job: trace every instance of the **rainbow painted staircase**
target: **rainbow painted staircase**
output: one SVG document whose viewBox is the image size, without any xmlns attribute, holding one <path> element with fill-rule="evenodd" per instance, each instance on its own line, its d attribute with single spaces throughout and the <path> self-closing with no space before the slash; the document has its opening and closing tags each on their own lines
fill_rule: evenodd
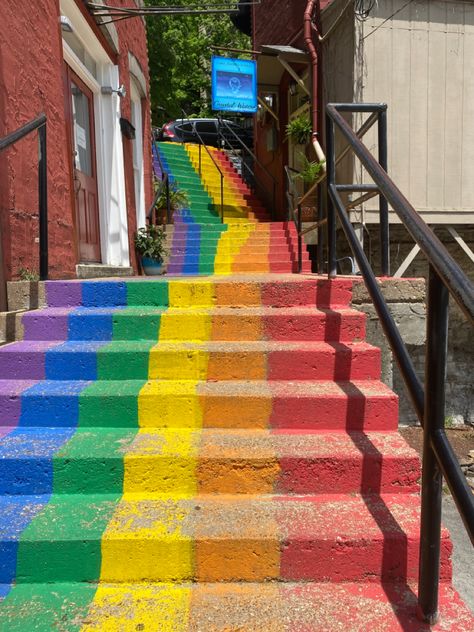
<svg viewBox="0 0 474 632">
<path fill-rule="evenodd" d="M 1 632 L 62 631 L 245 632 L 420 631 L 428 629 L 414 618 L 415 598 L 411 583 L 417 578 L 419 509 L 419 460 L 397 432 L 397 397 L 380 382 L 380 352 L 364 341 L 364 316 L 350 308 L 351 280 L 257 274 L 203 279 L 47 282 L 47 308 L 23 314 L 24 340 L 0 348 L 0 597 Z M 451 588 L 450 540 L 444 531 L 442 546 L 442 622 L 438 630 L 473 631 L 474 620 Z"/>
<path fill-rule="evenodd" d="M 245 272 L 297 272 L 297 234 L 293 223 L 283 222 L 270 222 L 269 214 L 238 174 L 225 153 L 214 148 L 208 148 L 224 175 L 224 223 L 221 222 L 221 198 L 220 175 L 213 161 L 203 147 L 201 151 L 201 173 L 199 173 L 199 146 L 192 144 L 185 145 L 164 142 L 157 145 L 164 166 L 172 182 L 188 193 L 189 207 L 175 214 L 173 239 L 167 273 L 180 275 L 215 274 L 225 274 Z M 304 252 L 303 271 L 312 271 L 308 252 Z"/>
</svg>

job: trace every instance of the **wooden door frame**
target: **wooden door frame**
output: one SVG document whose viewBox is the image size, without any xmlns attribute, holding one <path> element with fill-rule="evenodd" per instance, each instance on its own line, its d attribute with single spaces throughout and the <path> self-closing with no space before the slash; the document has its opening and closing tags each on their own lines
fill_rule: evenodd
<svg viewBox="0 0 474 632">
<path fill-rule="evenodd" d="M 65 118 L 68 158 L 70 190 L 70 206 L 72 213 L 73 238 L 76 262 L 79 263 L 80 258 L 79 249 L 78 229 L 76 217 L 76 209 L 74 175 L 74 146 L 72 132 L 72 108 L 70 88 L 70 72 L 72 70 L 65 60 L 63 60 L 63 74 L 64 102 Z"/>
<path fill-rule="evenodd" d="M 76 262 L 81 263 L 79 232 L 76 209 L 76 196 L 74 172 L 75 167 L 74 156 L 75 147 L 73 137 L 73 126 L 72 103 L 71 83 L 74 83 L 87 96 L 89 107 L 89 119 L 91 150 L 92 176 L 95 182 L 97 206 L 97 225 L 99 240 L 99 258 L 102 263 L 102 251 L 100 217 L 100 201 L 98 189 L 97 157 L 96 148 L 95 114 L 94 93 L 69 65 L 64 61 L 65 112 L 70 161 L 71 207 L 73 211 L 73 216 L 74 238 L 76 254 Z"/>
</svg>

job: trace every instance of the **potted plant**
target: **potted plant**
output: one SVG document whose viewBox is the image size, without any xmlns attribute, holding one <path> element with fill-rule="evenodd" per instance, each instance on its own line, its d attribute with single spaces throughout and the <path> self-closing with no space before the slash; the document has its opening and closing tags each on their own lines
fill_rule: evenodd
<svg viewBox="0 0 474 632">
<path fill-rule="evenodd" d="M 166 233 L 164 226 L 151 224 L 144 227 L 140 228 L 135 235 L 134 239 L 136 251 L 140 256 L 141 264 L 146 275 L 150 276 L 163 274 L 164 268 L 163 258 L 167 251 L 165 247 Z"/>
<path fill-rule="evenodd" d="M 297 144 L 304 145 L 308 144 L 310 142 L 312 133 L 312 125 L 308 115 L 301 115 L 288 123 L 286 127 L 286 135 Z"/>
<path fill-rule="evenodd" d="M 169 191 L 170 209 L 172 216 L 175 211 L 182 209 L 188 205 L 188 196 L 186 192 L 179 188 L 178 184 L 175 182 L 170 182 L 168 186 Z M 161 181 L 155 181 L 155 192 L 158 191 L 159 193 L 155 204 L 155 208 L 157 211 L 161 211 L 161 214 L 166 217 L 167 211 L 167 194 L 166 185 Z"/>
<path fill-rule="evenodd" d="M 296 175 L 294 177 L 301 180 L 306 184 L 314 184 L 320 174 L 323 167 L 324 162 L 314 161 L 309 160 L 305 155 L 300 152 L 300 154 L 303 163 L 303 167 L 300 172 Z"/>
</svg>

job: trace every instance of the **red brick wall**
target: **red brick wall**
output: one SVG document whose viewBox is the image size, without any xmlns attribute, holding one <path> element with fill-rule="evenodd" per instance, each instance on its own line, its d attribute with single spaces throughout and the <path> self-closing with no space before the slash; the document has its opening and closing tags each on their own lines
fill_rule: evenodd
<svg viewBox="0 0 474 632">
<path fill-rule="evenodd" d="M 266 0 L 261 0 L 261 3 L 253 6 L 253 43 L 257 48 L 262 45 L 286 45 L 291 44 L 302 47 L 304 46 L 304 41 L 302 32 L 303 24 L 304 12 L 308 3 L 308 0 Z M 323 10 L 332 0 L 321 0 L 320 5 Z"/>
<path fill-rule="evenodd" d="M 49 254 L 51 279 L 74 277 L 77 258 L 71 190 L 71 164 L 67 142 L 62 69 L 63 62 L 61 33 L 59 23 L 59 0 L 38 3 L 13 0 L 2 0 L 0 40 L 0 136 L 7 134 L 42 112 L 48 116 L 48 158 Z M 4 274 L 6 279 L 17 278 L 19 268 L 23 267 L 38 271 L 38 244 L 35 240 L 38 236 L 37 165 L 37 142 L 35 134 L 0 155 L 0 228 L 2 241 Z M 148 83 L 148 64 L 145 25 L 140 18 L 117 23 L 120 45 L 119 63 L 120 81 L 127 87 L 127 97 L 121 100 L 122 116 L 130 120 L 130 87 L 128 61 L 128 50 L 135 55 Z M 135 264 L 132 244 L 136 221 L 131 142 L 123 138 L 124 148 L 125 177 L 131 260 Z M 145 165 L 146 205 L 152 200 L 150 128 L 150 108 L 148 99 L 143 99 L 143 118 Z M 135 6 L 134 0 L 117 0 L 117 4 Z"/>
<path fill-rule="evenodd" d="M 281 0 L 277 3 L 273 0 L 261 0 L 260 4 L 253 6 L 253 50 L 259 50 L 262 45 L 290 45 L 306 51 L 303 32 L 304 24 L 304 14 L 307 4 L 307 0 Z M 282 219 L 286 217 L 286 208 L 287 204 L 285 195 L 286 185 L 284 173 L 284 167 L 288 162 L 288 145 L 285 132 L 288 119 L 287 93 L 290 77 L 288 73 L 283 72 L 279 88 L 279 110 L 280 128 L 277 132 L 278 139 L 276 152 L 268 152 L 266 148 L 266 134 L 275 125 L 270 117 L 266 117 L 266 124 L 255 123 L 255 144 L 258 157 L 261 161 L 277 180 L 277 218 Z M 263 182 L 267 182 L 268 178 L 261 174 L 257 165 L 256 172 Z M 321 0 L 320 4 L 322 10 L 331 0 Z"/>
<path fill-rule="evenodd" d="M 52 276 L 73 276 L 76 261 L 70 191 L 69 155 L 67 151 L 62 76 L 62 52 L 58 0 L 39 3 L 2 0 L 2 23 L 0 37 L 0 136 L 4 136 L 44 111 L 48 118 L 48 186 L 50 263 Z M 37 142 L 35 134 L 0 155 L 0 220 L 6 278 L 16 277 L 20 266 L 38 270 L 38 244 L 34 242 L 38 235 L 37 206 Z"/>
<path fill-rule="evenodd" d="M 278 44 L 282 45 L 289 44 L 303 27 L 303 15 L 307 4 L 307 0 L 280 0 L 276 2 L 273 0 L 262 0 L 261 4 L 253 6 L 253 30 L 254 44 L 257 48 L 262 45 Z"/>
</svg>

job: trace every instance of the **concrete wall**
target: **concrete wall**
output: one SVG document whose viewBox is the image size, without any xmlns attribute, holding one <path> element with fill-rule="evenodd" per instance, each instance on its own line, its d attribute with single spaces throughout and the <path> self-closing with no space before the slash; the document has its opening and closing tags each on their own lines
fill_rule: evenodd
<svg viewBox="0 0 474 632">
<path fill-rule="evenodd" d="M 426 294 L 424 277 L 427 273 L 427 265 L 423 256 L 419 255 L 407 271 L 407 279 L 390 279 L 384 283 L 386 300 L 398 326 L 420 378 L 424 379 L 425 346 L 426 334 Z M 474 423 L 474 390 L 472 386 L 472 359 L 474 355 L 474 341 L 471 327 L 456 305 L 451 301 L 448 343 L 448 364 L 446 384 L 446 416 L 452 424 Z M 383 355 L 383 381 L 394 389 L 400 398 L 400 423 L 405 424 L 417 423 L 403 380 L 393 359 L 374 308 L 362 283 L 354 292 L 354 304 L 357 309 L 361 309 L 368 315 L 367 328 L 369 341 L 382 349 Z M 392 261 L 398 256 L 402 259 L 414 243 L 401 227 L 393 227 L 392 232 Z M 467 267 L 467 257 L 455 242 L 445 233 L 445 229 L 438 228 L 437 233 L 443 240 L 448 250 L 464 268 L 470 272 L 470 277 L 474 278 L 473 266 Z M 366 252 L 376 266 L 379 256 L 375 226 L 371 231 L 373 248 L 369 250 L 366 239 Z M 338 242 L 338 257 L 349 253 L 349 249 L 345 247 L 341 236 Z M 474 230 L 470 230 L 470 245 L 474 247 Z"/>
<path fill-rule="evenodd" d="M 1 8 L 2 26 L 0 36 L 0 136 L 7 134 L 44 111 L 48 117 L 48 180 L 50 273 L 52 278 L 66 278 L 74 276 L 77 259 L 71 184 L 71 161 L 67 144 L 63 81 L 63 59 L 62 40 L 59 22 L 59 0 L 37 3 L 3 0 Z M 0 162 L 0 229 L 3 251 L 3 266 L 6 279 L 17 278 L 19 268 L 23 267 L 38 270 L 37 138 L 33 135 L 2 155 Z M 142 20 L 135 19 L 117 24 L 119 51 L 117 58 L 120 80 L 127 87 L 127 97 L 121 100 L 121 115 L 130 119 L 130 97 L 128 51 L 132 52 L 143 72 L 148 94 L 148 65 L 145 26 Z M 126 188 L 126 208 L 131 246 L 136 217 L 133 180 L 131 142 L 124 139 L 124 157 Z M 143 101 L 145 178 L 147 203 L 152 202 L 151 179 L 150 112 L 149 101 L 146 97 Z M 118 4 L 127 4 L 126 0 L 119 0 Z M 83 7 L 82 0 L 76 3 Z"/>
</svg>

